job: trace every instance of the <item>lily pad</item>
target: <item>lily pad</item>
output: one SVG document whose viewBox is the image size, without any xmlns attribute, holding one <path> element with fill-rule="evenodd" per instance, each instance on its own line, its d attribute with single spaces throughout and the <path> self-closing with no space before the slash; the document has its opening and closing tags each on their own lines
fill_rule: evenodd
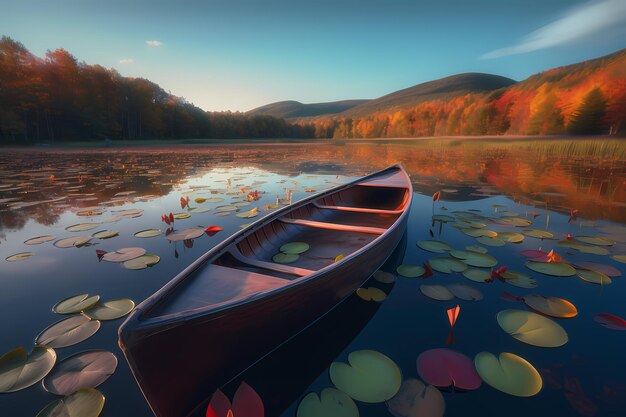
<svg viewBox="0 0 626 417">
<path fill-rule="evenodd" d="M 595 262 L 583 261 L 578 261 L 572 264 L 577 269 L 582 269 L 591 270 L 595 271 L 600 272 L 610 277 L 618 277 L 622 275 L 621 271 L 614 267 L 610 265 Z"/>
<path fill-rule="evenodd" d="M 160 229 L 147 229 L 135 233 L 134 236 L 140 238 L 149 238 L 158 236 L 162 233 Z"/>
<path fill-rule="evenodd" d="M 146 254 L 136 258 L 123 262 L 122 264 L 126 269 L 135 270 L 139 270 L 154 266 L 160 262 L 160 258 L 158 255 L 150 254 Z"/>
<path fill-rule="evenodd" d="M 626 331 L 626 320 L 620 317 L 610 314 L 606 313 L 596 314 L 593 319 L 605 327 L 613 330 Z"/>
<path fill-rule="evenodd" d="M 290 242 L 285 244 L 280 247 L 280 251 L 286 254 L 300 254 L 305 252 L 309 250 L 310 249 L 310 245 L 304 242 Z"/>
<path fill-rule="evenodd" d="M 113 353 L 106 351 L 87 351 L 69 357 L 60 362 L 55 366 L 54 370 L 47 375 L 42 383 L 45 390 L 51 393 L 59 395 L 70 395 L 82 388 L 95 388 L 104 382 L 115 372 L 118 362 L 116 357 Z"/>
<path fill-rule="evenodd" d="M 464 272 L 467 268 L 467 264 L 455 258 L 449 257 L 440 257 L 438 258 L 433 258 L 429 260 L 430 266 L 435 270 L 439 272 L 450 274 L 456 272 Z"/>
<path fill-rule="evenodd" d="M 590 270 L 578 269 L 580 270 L 576 270 L 577 276 L 585 281 L 601 285 L 607 285 L 612 283 L 612 279 L 605 274 L 601 272 Z"/>
<path fill-rule="evenodd" d="M 484 283 L 485 282 L 491 278 L 491 276 L 490 272 L 485 270 L 473 268 L 469 268 L 462 273 L 465 277 L 473 281 L 478 282 Z"/>
<path fill-rule="evenodd" d="M 504 231 L 506 232 L 498 232 L 498 236 L 497 237 L 506 242 L 511 243 L 518 243 L 522 242 L 525 238 L 526 237 L 522 234 L 514 232 L 508 232 Z"/>
<path fill-rule="evenodd" d="M 477 245 L 469 245 L 465 247 L 465 250 L 482 253 L 485 254 L 488 252 L 487 248 Z"/>
<path fill-rule="evenodd" d="M 613 255 L 611 258 L 616 261 L 621 263 L 625 263 L 626 265 L 626 255 Z"/>
<path fill-rule="evenodd" d="M 298 260 L 300 255 L 296 254 L 286 254 L 281 252 L 273 256 L 272 260 L 277 263 L 284 264 L 292 263 Z"/>
<path fill-rule="evenodd" d="M 542 388 L 542 380 L 540 375 L 534 367 L 529 362 L 517 355 L 506 352 L 501 353 L 498 358 L 490 352 L 480 352 L 475 357 L 474 361 L 476 369 L 483 381 L 494 388 L 498 390 L 514 396 L 525 397 L 535 396 Z"/>
<path fill-rule="evenodd" d="M 609 250 L 602 246 L 589 245 L 569 240 L 566 240 L 557 242 L 559 246 L 572 248 L 582 253 L 591 254 L 602 255 L 606 255 L 611 254 Z"/>
<path fill-rule="evenodd" d="M 175 231 L 166 235 L 166 238 L 170 241 L 182 241 L 191 239 L 195 239 L 203 236 L 204 232 L 204 228 L 188 228 L 179 231 Z"/>
<path fill-rule="evenodd" d="M 71 395 L 61 399 L 52 402 L 39 412 L 36 417 L 98 417 L 104 408 L 105 398 L 99 391 L 91 388 L 83 388 Z"/>
<path fill-rule="evenodd" d="M 391 283 L 395 282 L 396 278 L 394 274 L 387 272 L 379 270 L 375 272 L 374 271 L 373 278 L 377 281 L 383 283 Z"/>
<path fill-rule="evenodd" d="M 484 267 L 486 268 L 494 266 L 498 263 L 497 259 L 487 254 L 482 253 L 478 252 L 458 250 L 454 250 L 449 253 L 453 257 L 462 260 L 466 264 L 470 266 L 477 267 Z"/>
<path fill-rule="evenodd" d="M 259 212 L 257 208 L 253 208 L 253 209 L 247 211 L 236 213 L 236 217 L 248 219 L 249 218 L 253 218 L 259 215 Z"/>
<path fill-rule="evenodd" d="M 440 348 L 423 351 L 417 359 L 417 370 L 421 378 L 428 383 L 437 387 L 442 387 L 446 388 L 451 387 L 462 390 L 473 390 L 479 388 L 482 382 L 477 372 L 471 359 L 461 353 L 448 349 Z"/>
<path fill-rule="evenodd" d="M 359 417 L 359 412 L 357 407 L 352 399 L 345 393 L 334 388 L 326 388 L 321 391 L 319 398 L 316 392 L 310 392 L 303 398 L 298 406 L 296 417 L 319 417 L 323 416 L 334 417 Z"/>
<path fill-rule="evenodd" d="M 456 297 L 463 300 L 470 301 L 479 301 L 483 299 L 483 295 L 480 291 L 473 287 L 469 285 L 461 284 L 449 284 L 447 287 L 450 292 Z"/>
<path fill-rule="evenodd" d="M 530 220 L 517 217 L 508 217 L 504 218 L 495 219 L 498 224 L 508 225 L 506 226 L 525 227 L 529 226 L 533 223 Z"/>
<path fill-rule="evenodd" d="M 119 232 L 114 230 L 103 230 L 92 234 L 93 239 L 94 238 L 101 239 L 109 239 L 119 235 Z"/>
<path fill-rule="evenodd" d="M 552 233 L 547 231 L 535 229 L 526 229 L 522 231 L 523 235 L 535 238 L 542 239 L 551 239 L 555 236 Z"/>
<path fill-rule="evenodd" d="M 89 297 L 88 294 L 83 294 L 79 295 L 73 296 L 59 302 L 53 306 L 53 311 L 58 314 L 72 314 L 79 313 L 92 307 L 99 301 L 100 297 L 97 295 Z"/>
<path fill-rule="evenodd" d="M 217 211 L 225 212 L 234 211 L 238 209 L 238 207 L 234 205 L 224 205 L 222 206 L 215 207 Z"/>
<path fill-rule="evenodd" d="M 87 339 L 97 332 L 100 327 L 100 322 L 97 320 L 92 320 L 88 317 L 80 315 L 67 318 L 55 323 L 44 330 L 36 337 L 36 344 L 43 345 L 53 348 L 60 348 L 70 346 L 81 342 Z"/>
<path fill-rule="evenodd" d="M 576 274 L 576 270 L 570 265 L 566 263 L 560 262 L 541 262 L 527 261 L 525 266 L 532 270 L 546 275 L 562 277 L 572 276 Z"/>
<path fill-rule="evenodd" d="M 526 311 L 510 309 L 501 311 L 497 315 L 497 321 L 501 328 L 507 333 L 513 337 L 525 343 L 536 346 L 545 347 L 558 347 L 564 345 L 568 340 L 567 332 L 556 322 L 548 318 L 538 314 Z"/>
<path fill-rule="evenodd" d="M 17 262 L 26 260 L 33 256 L 35 254 L 32 252 L 21 252 L 23 253 L 18 253 L 10 256 L 4 259 L 8 262 Z"/>
<path fill-rule="evenodd" d="M 564 299 L 556 297 L 547 297 L 537 294 L 523 295 L 524 303 L 534 310 L 546 315 L 558 318 L 570 318 L 574 317 L 578 314 L 577 309 L 572 303 Z"/>
<path fill-rule="evenodd" d="M 119 249 L 113 252 L 107 252 L 102 256 L 101 260 L 114 263 L 121 263 L 133 259 L 137 258 L 145 254 L 146 250 L 142 248 L 138 247 L 131 247 L 129 248 L 125 248 Z"/>
<path fill-rule="evenodd" d="M 25 244 L 30 245 L 36 245 L 51 241 L 55 239 L 55 236 L 51 235 L 43 235 L 45 236 L 40 236 L 29 239 L 24 242 Z"/>
<path fill-rule="evenodd" d="M 177 213 L 173 215 L 174 217 L 174 219 L 179 220 L 186 219 L 191 217 L 191 214 L 183 212 L 181 213 Z"/>
<path fill-rule="evenodd" d="M 407 278 L 415 278 L 419 277 L 423 275 L 425 271 L 423 267 L 417 265 L 407 264 L 402 264 L 397 267 L 396 272 L 400 275 Z"/>
<path fill-rule="evenodd" d="M 74 237 L 71 237 L 59 240 L 54 242 L 54 246 L 60 248 L 80 247 L 86 245 L 93 238 L 90 236 L 78 236 Z"/>
<path fill-rule="evenodd" d="M 135 308 L 135 303 L 129 299 L 124 298 L 122 299 L 117 299 L 108 301 L 103 303 L 99 303 L 82 314 L 84 314 L 92 319 L 105 321 L 118 319 L 130 313 Z"/>
<path fill-rule="evenodd" d="M 69 231 L 70 232 L 78 232 L 92 230 L 100 226 L 102 224 L 100 223 L 81 223 L 79 224 L 78 224 L 66 227 L 65 230 Z"/>
<path fill-rule="evenodd" d="M 387 402 L 389 412 L 396 417 L 443 417 L 445 410 L 445 401 L 438 389 L 431 385 L 426 386 L 423 382 L 416 379 L 408 379 L 403 382 L 399 391 L 392 399 Z"/>
<path fill-rule="evenodd" d="M 505 282 L 517 287 L 522 288 L 535 288 L 538 286 L 538 282 L 530 276 L 521 272 L 508 270 L 501 274 L 502 278 L 505 279 Z"/>
<path fill-rule="evenodd" d="M 35 384 L 47 375 L 54 366 L 57 356 L 55 351 L 51 348 L 44 346 L 35 346 L 29 355 L 24 348 L 20 347 L 8 352 L 0 357 L 0 393 L 16 392 Z"/>
<path fill-rule="evenodd" d="M 432 299 L 440 301 L 446 301 L 451 300 L 455 297 L 453 293 L 445 286 L 441 285 L 421 285 L 420 290 L 424 295 Z"/>
<path fill-rule="evenodd" d="M 598 236 L 576 236 L 573 238 L 581 242 L 586 243 L 593 245 L 604 246 L 611 246 L 615 244 L 615 242 L 607 238 Z"/>
<path fill-rule="evenodd" d="M 476 238 L 476 241 L 487 246 L 496 247 L 500 247 L 505 245 L 505 242 L 497 237 L 494 237 L 483 236 Z"/>
<path fill-rule="evenodd" d="M 358 288 L 355 293 L 361 298 L 367 301 L 381 302 L 385 300 L 387 296 L 383 291 L 375 287 L 370 287 L 366 288 Z"/>
<path fill-rule="evenodd" d="M 202 213 L 209 212 L 210 210 L 210 208 L 204 207 L 196 207 L 189 209 L 189 213 Z"/>
<path fill-rule="evenodd" d="M 353 399 L 367 403 L 377 403 L 389 400 L 397 393 L 401 386 L 402 378 L 400 369 L 392 360 L 380 352 L 369 350 L 360 350 L 349 353 L 348 364 L 341 362 L 333 362 L 329 368 L 330 379 L 337 388 L 349 395 Z"/>
<path fill-rule="evenodd" d="M 454 249 L 451 246 L 445 242 L 436 240 L 423 240 L 417 242 L 417 246 L 424 250 L 435 253 L 445 253 Z"/>
</svg>

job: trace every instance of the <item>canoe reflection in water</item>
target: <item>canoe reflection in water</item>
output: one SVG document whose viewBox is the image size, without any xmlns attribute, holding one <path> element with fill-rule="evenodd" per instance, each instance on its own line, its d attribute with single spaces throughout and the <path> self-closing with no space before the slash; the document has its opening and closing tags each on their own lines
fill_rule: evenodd
<svg viewBox="0 0 626 417">
<path fill-rule="evenodd" d="M 239 375 L 260 359 L 326 314 L 349 296 L 388 259 L 404 235 L 413 194 L 410 179 L 402 167 L 396 165 L 349 183 L 310 197 L 272 213 L 232 236 L 202 256 L 156 293 L 138 306 L 120 328 L 120 344 L 135 378 L 154 413 L 160 417 L 185 417 L 218 388 Z M 260 382 L 277 372 L 273 369 L 259 376 Z"/>
</svg>

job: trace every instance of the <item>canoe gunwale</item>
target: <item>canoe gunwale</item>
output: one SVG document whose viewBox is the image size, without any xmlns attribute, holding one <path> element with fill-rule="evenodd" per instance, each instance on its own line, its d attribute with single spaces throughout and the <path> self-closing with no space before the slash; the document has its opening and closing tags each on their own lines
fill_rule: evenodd
<svg viewBox="0 0 626 417">
<path fill-rule="evenodd" d="M 396 164 L 353 181 L 312 195 L 294 204 L 289 205 L 268 214 L 247 227 L 237 232 L 202 255 L 152 295 L 138 305 L 122 324 L 119 329 L 120 340 L 125 340 L 124 333 L 132 333 L 139 330 L 146 331 L 150 328 L 165 326 L 169 328 L 178 326 L 202 316 L 210 316 L 219 314 L 226 310 L 250 303 L 272 294 L 290 290 L 294 286 L 315 279 L 320 276 L 326 274 L 333 268 L 352 262 L 364 252 L 395 231 L 408 215 L 411 206 L 413 190 L 411 182 L 409 177 L 400 164 Z M 187 277 L 212 259 L 216 259 L 231 250 L 240 251 L 235 246 L 255 231 L 278 219 L 283 215 L 326 196 L 342 191 L 381 174 L 392 169 L 400 169 L 406 177 L 407 183 L 407 194 L 403 201 L 404 205 L 400 215 L 392 225 L 375 239 L 339 261 L 315 271 L 308 275 L 299 277 L 293 280 L 286 280 L 286 285 L 256 294 L 237 301 L 217 306 L 209 305 L 195 309 L 172 313 L 154 317 L 146 317 L 147 314 L 178 289 L 178 286 L 184 283 Z"/>
</svg>

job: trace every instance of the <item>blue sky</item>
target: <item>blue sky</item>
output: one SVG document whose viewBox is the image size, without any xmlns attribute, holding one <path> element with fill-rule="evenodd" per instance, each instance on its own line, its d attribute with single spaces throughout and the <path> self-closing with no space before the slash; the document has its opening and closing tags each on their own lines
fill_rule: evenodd
<svg viewBox="0 0 626 417">
<path fill-rule="evenodd" d="M 182 97 L 207 110 L 247 110 L 270 102 L 293 99 L 308 103 L 355 98 L 372 98 L 422 82 L 462 72 L 489 72 L 521 80 L 538 71 L 603 55 L 626 47 L 626 0 L 222 0 L 187 1 L 139 0 L 0 0 L 0 33 L 20 41 L 36 55 L 43 56 L 48 49 L 65 48 L 80 60 L 117 69 L 122 75 L 148 78 L 174 94 Z"/>
</svg>

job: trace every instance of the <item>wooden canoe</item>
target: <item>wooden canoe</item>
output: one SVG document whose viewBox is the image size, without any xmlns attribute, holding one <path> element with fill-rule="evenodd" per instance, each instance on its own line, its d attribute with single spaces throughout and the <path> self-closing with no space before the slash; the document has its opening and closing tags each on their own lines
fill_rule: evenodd
<svg viewBox="0 0 626 417">
<path fill-rule="evenodd" d="M 341 186 L 311 196 L 268 215 L 227 239 L 203 255 L 135 309 L 120 327 L 119 342 L 141 391 L 157 417 L 185 417 L 217 389 L 323 316 L 353 292 L 379 268 L 392 253 L 404 234 L 412 198 L 412 185 L 402 166 L 396 165 Z M 274 263 L 272 258 L 283 244 L 296 241 L 309 243 L 310 249 L 289 265 Z M 334 262 L 339 253 L 345 258 Z"/>
</svg>

